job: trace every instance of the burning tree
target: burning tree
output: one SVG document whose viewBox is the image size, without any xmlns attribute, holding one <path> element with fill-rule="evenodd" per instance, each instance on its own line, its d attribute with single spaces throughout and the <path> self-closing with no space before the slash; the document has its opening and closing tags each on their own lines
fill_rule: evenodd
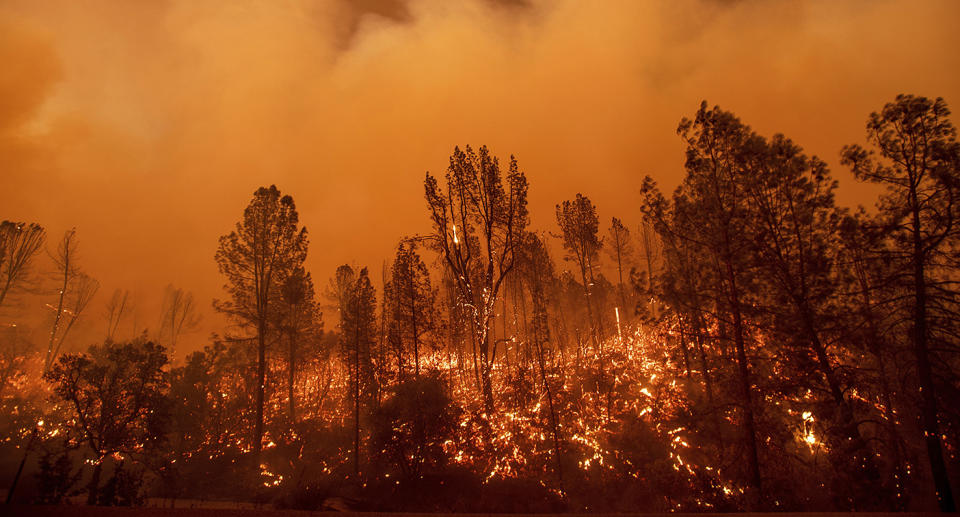
<svg viewBox="0 0 960 517">
<path fill-rule="evenodd" d="M 747 126 L 731 113 L 715 108 L 709 109 L 704 101 L 694 119 L 683 119 L 677 131 L 686 145 L 686 177 L 669 203 L 658 193 L 649 177 L 645 185 L 645 210 L 650 218 L 658 223 L 667 240 L 676 238 L 678 246 L 693 249 L 705 270 L 710 271 L 718 319 L 731 327 L 737 365 L 743 439 L 749 483 L 752 488 L 752 505 L 756 507 L 763 498 L 756 416 L 756 394 L 748 357 L 749 335 L 746 319 L 751 304 L 749 298 L 755 277 L 754 265 L 749 259 L 750 243 L 741 230 L 748 226 L 747 198 L 743 188 L 744 176 L 749 173 L 742 165 L 743 150 L 753 135 Z"/>
<path fill-rule="evenodd" d="M 22 287 L 29 275 L 32 262 L 45 241 L 45 230 L 39 224 L 3 221 L 0 224 L 0 308 L 10 293 Z"/>
<path fill-rule="evenodd" d="M 44 363 L 44 371 L 48 371 L 56 359 L 70 331 L 99 289 L 99 283 L 80 269 L 77 260 L 78 241 L 75 229 L 67 231 L 58 246 L 57 252 L 52 256 L 56 267 L 56 277 L 58 281 L 57 300 Z"/>
<path fill-rule="evenodd" d="M 348 371 L 348 398 L 353 404 L 354 435 L 353 460 L 355 473 L 360 473 L 361 423 L 361 412 L 363 407 L 376 400 L 379 389 L 374 373 L 373 350 L 376 343 L 376 295 L 365 267 L 356 276 L 348 265 L 338 267 L 336 279 L 337 291 L 342 296 L 340 309 L 341 355 Z"/>
<path fill-rule="evenodd" d="M 391 320 L 387 330 L 391 344 L 397 357 L 397 379 L 403 380 L 404 356 L 407 351 L 413 354 L 414 376 L 419 377 L 421 370 L 421 355 L 426 338 L 431 346 L 435 346 L 437 319 L 435 304 L 437 292 L 432 288 L 428 268 L 417 252 L 413 242 L 401 242 L 397 250 L 396 257 L 391 269 L 391 276 L 384 290 L 385 306 Z"/>
<path fill-rule="evenodd" d="M 270 329 L 271 311 L 281 298 L 281 291 L 286 277 L 306 260 L 308 242 L 306 229 L 298 227 L 299 217 L 292 196 L 283 196 L 275 186 L 258 188 L 233 232 L 221 237 L 215 257 L 220 273 L 226 276 L 228 283 L 223 287 L 231 297 L 227 300 L 214 302 L 215 309 L 232 317 L 245 328 L 254 330 L 257 349 L 257 383 L 254 430 L 252 440 L 254 454 L 258 457 L 262 447 L 266 378 L 266 362 L 267 334 Z"/>
<path fill-rule="evenodd" d="M 625 264 L 624 263 L 631 259 L 633 252 L 633 247 L 629 230 L 625 227 L 620 219 L 613 217 L 611 224 L 608 230 L 609 234 L 609 245 L 607 248 L 608 252 L 617 265 L 617 269 L 618 281 L 617 286 L 621 304 L 619 310 L 625 310 L 627 306 L 627 302 L 624 287 L 623 272 Z"/>
<path fill-rule="evenodd" d="M 0 327 L 0 406 L 9 416 L 0 427 L 0 459 L 22 473 L 39 462 L 42 501 L 58 503 L 76 482 L 74 459 L 84 454 L 88 499 L 102 505 L 122 502 L 121 485 L 140 502 L 149 489 L 168 497 L 234 498 L 316 510 L 338 495 L 368 509 L 498 511 L 666 511 L 923 509 L 950 506 L 949 480 L 955 473 L 960 417 L 955 405 L 958 347 L 956 181 L 960 152 L 943 102 L 903 96 L 871 119 L 868 133 L 878 153 L 848 147 L 844 157 L 860 177 L 889 186 L 875 217 L 862 210 L 852 217 L 834 203 L 834 182 L 825 164 L 783 136 L 762 137 L 731 113 L 704 105 L 678 128 L 686 148 L 686 178 L 668 199 L 648 177 L 642 188 L 643 224 L 636 232 L 640 266 L 630 273 L 639 300 L 622 288 L 631 235 L 617 218 L 603 241 L 618 283 L 607 282 L 599 268 L 598 209 L 582 194 L 558 206 L 556 214 L 571 267 L 559 272 L 542 234 L 526 230 L 526 182 L 513 159 L 504 175 L 488 150 L 455 149 L 443 185 L 428 173 L 425 188 L 434 231 L 427 239 L 403 239 L 391 268 L 384 265 L 381 313 L 367 269 L 340 266 L 327 293 L 339 311 L 338 331 L 324 336 L 311 278 L 303 267 L 307 243 L 291 201 L 273 188 L 259 190 L 235 233 L 222 238 L 217 258 L 232 298 L 216 305 L 247 331 L 188 356 L 185 364 L 163 375 L 163 349 L 146 343 L 108 344 L 55 362 L 46 384 L 38 381 L 45 350 L 32 353 L 27 325 Z M 168 302 L 159 334 L 167 345 L 190 319 L 189 296 Z M 598 330 L 608 309 L 636 300 L 637 314 L 605 338 Z M 104 317 L 111 335 L 128 306 L 119 290 Z M 56 280 L 76 272 L 75 241 L 70 233 Z M 440 271 L 432 271 L 413 246 L 423 240 L 434 246 Z M 59 336 L 69 328 L 74 294 L 64 289 Z M 256 469 L 238 469 L 263 442 Z M 31 449 L 47 452 L 27 466 Z M 23 453 L 19 468 L 8 451 Z"/>
<path fill-rule="evenodd" d="M 313 282 L 310 274 L 301 267 L 297 267 L 286 278 L 281 289 L 281 300 L 275 311 L 275 325 L 280 335 L 287 340 L 287 390 L 289 417 L 290 422 L 296 422 L 296 381 L 307 343 L 316 342 L 323 331 L 322 313 L 317 304 Z"/>
<path fill-rule="evenodd" d="M 595 207 L 588 197 L 578 193 L 574 199 L 565 201 L 556 207 L 556 218 L 561 231 L 561 239 L 567 254 L 564 258 L 576 264 L 580 273 L 585 303 L 589 317 L 595 345 L 599 346 L 603 339 L 602 325 L 600 323 L 601 316 L 597 313 L 599 309 L 594 299 L 597 270 L 599 266 L 599 253 L 602 247 L 602 239 L 598 234 L 599 221 Z"/>
<path fill-rule="evenodd" d="M 168 360 L 164 348 L 151 342 L 114 343 L 109 342 L 91 347 L 87 354 L 74 354 L 63 356 L 45 375 L 45 379 L 52 383 L 57 396 L 68 403 L 74 417 L 70 421 L 71 438 L 76 444 L 86 446 L 93 454 L 93 470 L 87 488 L 87 504 L 97 504 L 100 496 L 100 481 L 104 460 L 111 457 L 122 463 L 125 455 L 138 454 L 158 445 L 163 438 L 168 409 L 166 396 L 167 380 L 163 369 Z"/>
<path fill-rule="evenodd" d="M 504 182 L 499 162 L 484 145 L 476 152 L 468 146 L 462 152 L 457 146 L 450 158 L 445 188 L 441 188 L 436 178 L 427 172 L 425 182 L 425 193 L 434 228 L 432 240 L 452 273 L 458 290 L 472 317 L 473 344 L 477 353 L 484 404 L 489 413 L 494 410 L 494 398 L 490 377 L 497 343 L 490 343 L 496 304 L 502 283 L 514 265 L 516 248 L 528 222 L 526 177 L 519 169 L 515 158 L 511 155 L 509 169 Z"/>
<path fill-rule="evenodd" d="M 876 151 L 868 151 L 857 145 L 844 147 L 843 159 L 859 180 L 879 184 L 887 189 L 878 202 L 879 219 L 875 224 L 884 229 L 888 236 L 878 249 L 871 250 L 874 258 L 897 265 L 885 282 L 898 288 L 887 301 L 897 307 L 897 316 L 892 328 L 908 335 L 913 349 L 921 426 L 937 497 L 942 511 L 951 512 L 956 509 L 943 451 L 938 413 L 943 402 L 937 399 L 940 388 L 937 377 L 949 379 L 951 367 L 943 358 L 945 353 L 957 353 L 956 339 L 960 314 L 957 300 L 958 292 L 955 275 L 960 268 L 955 251 L 960 241 L 960 226 L 957 222 L 960 193 L 960 144 L 956 139 L 956 130 L 949 118 L 950 112 L 944 100 L 901 95 L 878 112 L 871 115 L 867 125 L 867 138 Z"/>
</svg>

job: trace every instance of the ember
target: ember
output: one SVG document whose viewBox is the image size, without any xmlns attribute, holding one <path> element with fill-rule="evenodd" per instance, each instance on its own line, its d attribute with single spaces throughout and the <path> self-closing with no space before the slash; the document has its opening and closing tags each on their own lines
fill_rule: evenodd
<svg viewBox="0 0 960 517">
<path fill-rule="evenodd" d="M 219 506 L 340 511 L 475 513 L 954 511 L 960 462 L 960 144 L 946 99 L 895 92 L 903 86 L 956 95 L 959 3 L 598 2 L 478 0 L 254 1 L 58 2 L 12 0 L 0 4 L 0 180 L 0 477 L 7 503 L 106 506 Z M 456 141 L 486 139 L 496 148 Z"/>
</svg>

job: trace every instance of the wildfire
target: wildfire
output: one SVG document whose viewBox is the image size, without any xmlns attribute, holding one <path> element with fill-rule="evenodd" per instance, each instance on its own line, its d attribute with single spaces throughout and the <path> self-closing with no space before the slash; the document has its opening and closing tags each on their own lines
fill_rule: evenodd
<svg viewBox="0 0 960 517">
<path fill-rule="evenodd" d="M 579 350 L 552 353 L 541 374 L 537 362 L 520 363 L 530 345 L 514 338 L 505 345 L 511 362 L 499 361 L 491 371 L 492 390 L 498 398 L 496 410 L 488 412 L 472 358 L 441 350 L 425 350 L 420 358 L 421 370 L 439 373 L 457 410 L 452 434 L 438 444 L 448 461 L 476 473 L 484 483 L 515 478 L 536 479 L 546 488 L 564 498 L 568 489 L 561 480 L 575 475 L 560 468 L 574 469 L 577 475 L 600 479 L 610 475 L 651 483 L 650 463 L 660 455 L 677 483 L 693 486 L 708 481 L 722 497 L 743 498 L 745 493 L 739 477 L 704 448 L 709 437 L 699 425 L 688 426 L 684 420 L 691 410 L 691 387 L 685 367 L 669 349 L 670 333 L 651 326 L 618 333 L 596 346 L 584 342 Z M 316 361 L 306 366 L 294 387 L 301 421 L 349 428 L 355 423 L 351 405 L 346 403 L 351 371 L 338 361 Z M 815 428 L 818 420 L 808 408 L 814 394 L 806 392 L 793 399 L 786 397 L 775 401 L 789 415 L 800 417 L 795 436 L 797 446 L 814 454 L 827 447 Z M 244 425 L 230 424 L 218 434 L 203 435 L 200 448 L 212 451 L 201 455 L 212 460 L 233 453 L 247 454 L 254 449 Z M 298 427 L 280 435 L 268 427 L 264 437 L 264 455 L 286 454 L 286 444 L 300 440 L 310 427 Z M 353 448 L 341 445 L 324 458 L 318 470 L 326 475 L 351 473 Z M 268 461 L 259 464 L 260 484 L 265 488 L 281 487 L 297 478 L 286 466 Z M 35 427 L 46 439 L 63 434 L 65 423 L 52 424 L 46 416 L 23 428 L 24 437 Z M 286 391 L 271 390 L 267 408 L 280 417 L 286 410 Z M 212 409 L 229 404 L 237 394 L 223 389 L 209 396 Z M 739 425 L 736 408 L 717 413 L 719 424 L 735 427 Z M 373 438 L 367 429 L 361 435 L 361 449 L 369 452 Z M 659 444 L 662 452 L 631 451 L 649 442 Z M 397 486 L 404 477 L 387 471 L 379 476 Z M 698 497 L 693 503 L 699 508 L 714 508 L 715 501 Z M 240 381 L 231 377 L 223 380 L 224 384 Z M 181 459 L 189 460 L 193 453 L 188 451 Z M 406 454 L 406 461 L 415 461 L 412 453 Z M 358 483 L 371 481 L 362 474 Z M 275 373 L 279 379 L 284 372 L 280 368 Z M 86 461 L 92 466 L 103 459 Z M 114 461 L 125 457 L 116 452 Z"/>
</svg>

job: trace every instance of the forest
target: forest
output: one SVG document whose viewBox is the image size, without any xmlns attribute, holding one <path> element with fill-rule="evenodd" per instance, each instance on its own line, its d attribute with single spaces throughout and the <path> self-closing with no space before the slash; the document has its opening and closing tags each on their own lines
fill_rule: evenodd
<svg viewBox="0 0 960 517">
<path fill-rule="evenodd" d="M 825 162 L 782 134 L 760 135 L 733 113 L 704 102 L 676 126 L 685 174 L 676 190 L 664 193 L 652 176 L 636 175 L 636 213 L 599 217 L 585 173 L 582 192 L 557 200 L 554 226 L 531 228 L 527 178 L 517 158 L 483 146 L 454 147 L 445 168 L 426 173 L 420 210 L 433 231 L 398 237 L 394 255 L 381 264 L 345 264 L 332 271 L 307 271 L 306 257 L 346 243 L 311 244 L 293 193 L 262 185 L 218 241 L 214 260 L 224 287 L 217 300 L 196 300 L 188 285 L 167 287 L 161 312 L 133 336 L 119 325 L 130 313 L 129 293 L 118 290 L 107 300 L 84 266 L 83 229 L 48 236 L 44 221 L 3 221 L 0 227 L 0 475 L 8 503 L 185 507 L 226 502 L 264 508 L 433 512 L 956 511 L 955 491 L 960 473 L 960 147 L 946 100 L 901 94 L 866 118 L 865 132 L 837 145 L 842 166 L 879 194 L 873 206 L 841 207 L 834 198 L 838 185 Z M 208 338 L 192 331 L 207 308 L 229 322 Z M 83 320 L 102 330 L 95 341 L 74 331 Z"/>
</svg>

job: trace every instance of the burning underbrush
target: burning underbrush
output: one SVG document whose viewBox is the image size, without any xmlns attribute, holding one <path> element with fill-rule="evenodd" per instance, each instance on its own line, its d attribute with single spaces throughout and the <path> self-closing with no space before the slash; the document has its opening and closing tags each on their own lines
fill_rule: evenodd
<svg viewBox="0 0 960 517">
<path fill-rule="evenodd" d="M 286 508 L 318 509 L 343 507 L 369 510 L 541 512 L 548 511 L 715 511 L 747 508 L 752 494 L 742 450 L 740 408 L 734 403 L 731 366 L 716 360 L 708 370 L 676 352 L 678 336 L 670 324 L 643 327 L 603 342 L 602 348 L 584 344 L 570 351 L 510 341 L 490 372 L 496 406 L 485 404 L 478 368 L 457 354 L 437 350 L 422 358 L 421 370 L 381 384 L 371 377 L 358 402 L 349 395 L 350 373 L 341 363 L 318 356 L 305 366 L 296 385 L 296 417 L 291 421 L 284 389 L 270 389 L 263 447 L 258 456 L 250 441 L 250 367 L 241 350 L 218 343 L 190 357 L 184 365 L 163 367 L 153 405 L 141 405 L 145 392 L 105 381 L 111 368 L 120 372 L 142 358 L 135 350 L 112 354 L 98 377 L 70 397 L 55 374 L 37 375 L 40 365 L 28 362 L 5 395 L 4 472 L 13 472 L 29 450 L 20 495 L 51 504 L 72 499 L 103 504 L 174 504 L 175 499 L 244 501 Z M 767 397 L 758 416 L 763 444 L 767 504 L 775 508 L 831 508 L 839 497 L 856 498 L 860 480 L 846 484 L 833 449 L 840 436 L 825 405 L 814 392 L 783 389 Z M 885 409 L 859 393 L 860 412 L 882 417 Z M 784 387 L 784 373 L 770 367 L 761 383 Z M 702 353 L 722 359 L 724 352 L 717 341 L 701 344 Z M 87 492 L 94 474 L 103 480 L 92 500 Z M 268 378 L 279 384 L 284 369 L 279 365 Z M 770 363 L 757 358 L 758 372 Z M 100 399 L 84 399 L 85 388 Z"/>
</svg>

